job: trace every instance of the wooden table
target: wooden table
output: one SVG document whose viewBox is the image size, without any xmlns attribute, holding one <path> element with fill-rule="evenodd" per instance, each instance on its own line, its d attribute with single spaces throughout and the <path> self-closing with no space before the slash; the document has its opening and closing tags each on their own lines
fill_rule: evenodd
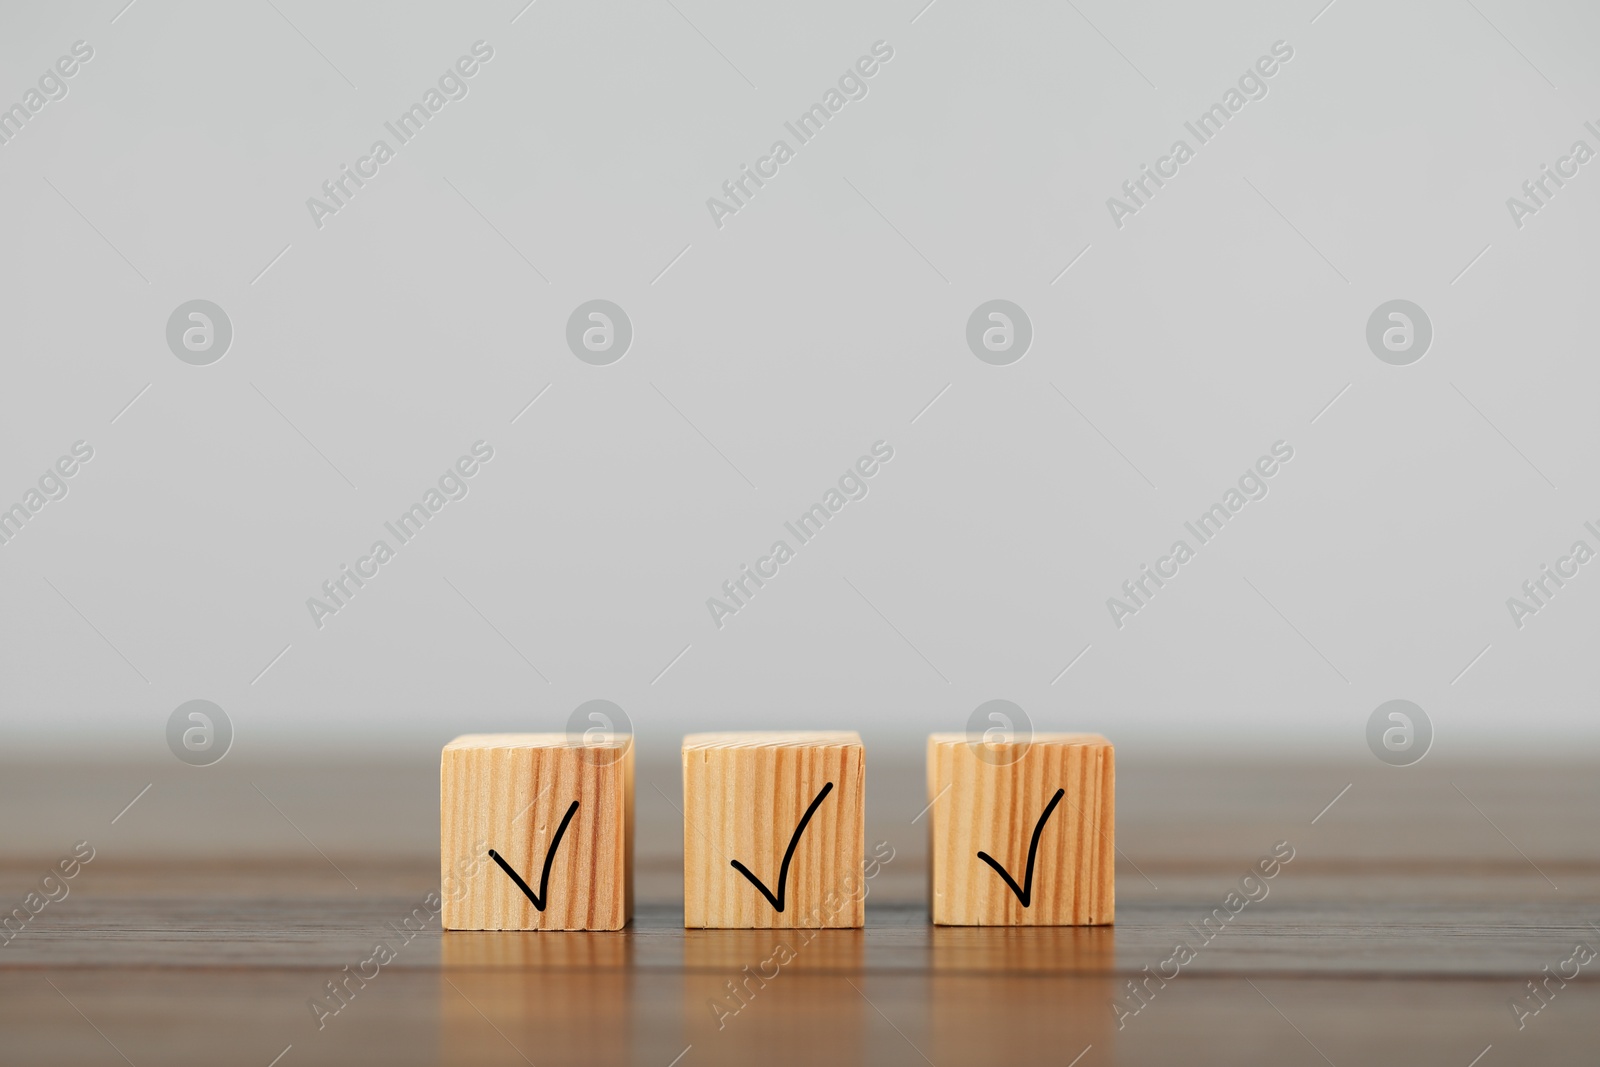
<svg viewBox="0 0 1600 1067">
<path fill-rule="evenodd" d="M 33 762 L 0 766 L 0 812 L 7 832 L 0 872 L 0 909 L 18 908 L 48 867 L 87 839 L 96 857 L 0 951 L 0 1063 L 52 1065 L 559 1064 L 999 1064 L 1394 1064 L 1492 1067 L 1600 1062 L 1599 958 L 1519 1021 L 1509 1003 L 1569 958 L 1579 941 L 1600 950 L 1600 787 L 1594 765 L 1493 766 L 1433 756 L 1411 769 L 1260 758 L 1249 763 L 1119 757 L 1117 926 L 1103 929 L 964 929 L 928 925 L 921 765 L 868 748 L 868 842 L 889 841 L 895 856 L 872 881 L 865 930 L 814 933 L 682 930 L 680 779 L 674 752 L 642 751 L 638 774 L 638 917 L 623 934 L 441 934 L 436 923 L 404 942 L 392 930 L 438 883 L 437 753 L 380 762 L 227 759 L 213 767 Z M 1193 930 L 1277 841 L 1294 848 L 1294 859 L 1208 943 Z M 320 1028 L 308 1001 L 368 956 L 383 937 L 397 955 Z M 1126 984 L 1161 969 L 1180 939 L 1195 951 L 1174 978 L 1149 980 L 1137 1014 Z M 741 1002 L 727 995 L 786 940 L 795 956 L 773 979 L 748 981 Z"/>
</svg>

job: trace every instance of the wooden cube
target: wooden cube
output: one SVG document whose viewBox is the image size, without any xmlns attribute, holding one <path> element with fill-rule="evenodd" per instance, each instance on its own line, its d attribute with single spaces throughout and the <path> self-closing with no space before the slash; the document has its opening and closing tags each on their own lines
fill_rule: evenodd
<svg viewBox="0 0 1600 1067">
<path fill-rule="evenodd" d="M 441 759 L 441 824 L 442 926 L 453 930 L 619 930 L 632 915 L 633 793 L 633 756 L 631 736 L 595 743 L 562 733 L 464 735 L 444 746 Z"/>
<path fill-rule="evenodd" d="M 753 732 L 693 734 L 683 740 L 685 927 L 690 928 L 736 928 L 861 927 L 864 923 L 864 750 L 858 733 L 852 732 Z"/>
<path fill-rule="evenodd" d="M 1103 736 L 1083 734 L 1041 734 L 1028 741 L 990 743 L 961 732 L 930 735 L 927 756 L 928 797 L 930 802 L 932 920 L 937 925 L 1102 925 L 1114 922 L 1114 749 Z"/>
</svg>

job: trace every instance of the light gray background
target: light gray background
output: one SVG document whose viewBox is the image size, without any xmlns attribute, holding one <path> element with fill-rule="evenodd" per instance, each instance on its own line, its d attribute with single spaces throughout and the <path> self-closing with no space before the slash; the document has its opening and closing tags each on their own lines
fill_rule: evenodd
<svg viewBox="0 0 1600 1067">
<path fill-rule="evenodd" d="M 1544 752 L 1593 741 L 1600 564 L 1592 564 L 1519 632 L 1504 601 L 1597 521 L 1593 282 L 1600 162 L 1592 163 L 1519 231 L 1504 202 L 1599 119 L 1600 10 L 1576 2 L 1030 3 L 733 4 L 700 0 L 416 6 L 116 1 L 7 7 L 0 39 L 0 98 L 11 103 L 80 38 L 96 55 L 0 154 L 4 220 L 0 496 L 8 505 L 79 438 L 96 456 L 0 555 L 0 716 L 13 749 L 98 745 L 160 753 L 172 708 L 205 697 L 233 717 L 236 746 L 422 746 L 468 730 L 559 729 L 582 700 L 615 699 L 648 738 L 707 728 L 835 726 L 899 735 L 958 728 L 984 699 L 1014 699 L 1043 727 L 1103 731 L 1121 744 L 1188 747 L 1289 746 L 1366 759 L 1366 717 L 1391 697 L 1420 703 L 1445 747 Z M 719 632 L 704 603 L 879 438 L 896 450 L 870 489 Z M 1104 603 L 1280 438 L 1296 458 L 1147 608 L 1118 631 Z M 304 603 L 480 438 L 496 458 L 320 632 Z M 1119 231 L 1104 204 L 1280 38 L 1296 52 L 1257 99 Z M 721 231 L 704 203 L 881 38 L 895 58 Z M 495 58 L 321 231 L 304 204 L 480 38 Z M 566 317 L 594 297 L 626 308 L 636 337 L 620 363 L 590 367 L 565 348 Z M 1036 337 L 1020 363 L 989 367 L 965 347 L 967 315 L 994 297 L 1026 308 Z M 1389 367 L 1365 347 L 1368 314 L 1395 297 L 1421 304 L 1436 330 L 1426 359 Z M 189 367 L 166 349 L 167 316 L 196 297 L 226 308 L 236 335 L 223 361 Z"/>
</svg>

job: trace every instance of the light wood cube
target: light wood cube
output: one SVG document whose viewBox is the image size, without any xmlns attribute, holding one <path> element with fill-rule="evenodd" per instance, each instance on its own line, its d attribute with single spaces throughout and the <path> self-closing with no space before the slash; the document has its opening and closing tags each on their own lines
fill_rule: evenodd
<svg viewBox="0 0 1600 1067">
<path fill-rule="evenodd" d="M 460 930 L 619 930 L 632 918 L 633 756 L 631 736 L 593 743 L 561 733 L 464 735 L 444 746 L 441 758 L 441 867 L 444 929 Z"/>
<path fill-rule="evenodd" d="M 685 927 L 690 928 L 850 928 L 864 925 L 864 750 L 859 734 L 852 732 L 751 732 L 690 734 L 683 741 Z"/>
<path fill-rule="evenodd" d="M 1102 925 L 1114 922 L 1114 749 L 1103 736 L 1084 734 L 1041 734 L 1028 741 L 989 743 L 960 732 L 930 735 L 927 756 L 928 795 L 930 803 L 932 920 L 937 925 Z"/>
</svg>

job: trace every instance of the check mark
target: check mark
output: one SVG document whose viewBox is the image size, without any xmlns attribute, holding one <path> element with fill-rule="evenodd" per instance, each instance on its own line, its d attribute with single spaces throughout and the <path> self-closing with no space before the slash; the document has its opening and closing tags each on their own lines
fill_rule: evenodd
<svg viewBox="0 0 1600 1067">
<path fill-rule="evenodd" d="M 833 782 L 827 782 L 811 803 L 794 831 L 781 864 L 778 882 L 778 891 L 776 896 L 743 864 L 737 860 L 730 861 L 731 866 L 749 880 L 771 904 L 776 911 L 781 913 L 785 910 L 786 888 L 787 877 L 792 859 L 800 839 L 814 813 L 833 788 Z"/>
<path fill-rule="evenodd" d="M 537 895 L 507 862 L 492 848 L 488 850 L 488 854 L 515 883 L 529 899 L 538 912 L 543 912 L 548 902 L 547 886 L 555 856 L 567 827 L 579 808 L 579 801 L 573 800 L 551 841 L 544 863 Z"/>
<path fill-rule="evenodd" d="M 1019 900 L 1023 908 L 1028 908 L 1031 903 L 1031 894 L 1036 856 L 1041 835 L 1046 822 L 1064 796 L 1064 788 L 1059 788 L 1036 823 L 1029 849 L 1024 882 L 1021 888 L 1003 866 L 984 851 L 978 851 L 977 857 L 987 863 L 996 871 Z"/>
</svg>

